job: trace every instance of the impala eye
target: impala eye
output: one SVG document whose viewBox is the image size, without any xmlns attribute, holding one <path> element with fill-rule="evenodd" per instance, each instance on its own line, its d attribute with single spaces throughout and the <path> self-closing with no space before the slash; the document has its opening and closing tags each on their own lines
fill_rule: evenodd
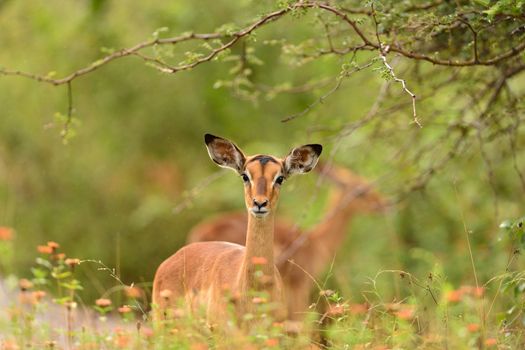
<svg viewBox="0 0 525 350">
<path fill-rule="evenodd" d="M 282 176 L 278 176 L 275 181 L 276 184 L 281 185 L 283 183 L 284 179 L 284 177 Z"/>
<path fill-rule="evenodd" d="M 250 181 L 248 176 L 247 175 L 243 173 L 241 176 L 244 182 L 247 183 Z"/>
</svg>

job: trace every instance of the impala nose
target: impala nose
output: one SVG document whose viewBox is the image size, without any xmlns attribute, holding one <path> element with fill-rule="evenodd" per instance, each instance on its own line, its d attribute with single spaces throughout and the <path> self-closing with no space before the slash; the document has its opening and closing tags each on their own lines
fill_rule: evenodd
<svg viewBox="0 0 525 350">
<path fill-rule="evenodd" d="M 268 199 L 265 199 L 261 201 L 259 201 L 255 199 L 253 199 L 253 204 L 260 210 L 268 205 Z"/>
</svg>

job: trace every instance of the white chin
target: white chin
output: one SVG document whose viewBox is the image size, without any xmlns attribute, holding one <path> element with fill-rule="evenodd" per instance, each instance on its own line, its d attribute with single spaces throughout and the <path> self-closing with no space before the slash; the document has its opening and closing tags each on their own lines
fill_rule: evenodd
<svg viewBox="0 0 525 350">
<path fill-rule="evenodd" d="M 261 218 L 266 216 L 267 214 L 268 216 L 269 211 L 262 211 L 250 210 L 251 214 L 255 216 L 256 217 Z"/>
</svg>

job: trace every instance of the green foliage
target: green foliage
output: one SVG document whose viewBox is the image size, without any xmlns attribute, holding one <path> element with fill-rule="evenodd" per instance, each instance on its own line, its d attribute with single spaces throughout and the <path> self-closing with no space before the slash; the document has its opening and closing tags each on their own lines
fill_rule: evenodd
<svg viewBox="0 0 525 350">
<path fill-rule="evenodd" d="M 118 293 L 128 283 L 148 284 L 160 262 L 183 245 L 192 226 L 213 215 L 232 210 L 243 210 L 242 186 L 235 177 L 216 175 L 202 144 L 202 135 L 208 131 L 231 138 L 248 153 L 266 152 L 281 156 L 300 143 L 319 142 L 324 145 L 323 159 L 345 166 L 370 180 L 395 205 L 387 214 L 355 216 L 338 253 L 326 287 L 338 291 L 327 299 L 334 304 L 360 304 L 372 299 L 373 311 L 366 315 L 340 314 L 324 331 L 336 346 L 351 348 L 363 343 L 408 349 L 421 344 L 442 344 L 444 328 L 451 330 L 449 348 L 476 347 L 482 339 L 498 337 L 498 343 L 511 347 L 520 344 L 524 289 L 522 250 L 524 231 L 514 219 L 497 228 L 502 218 L 523 215 L 524 111 L 523 51 L 512 51 L 524 41 L 522 1 L 350 1 L 326 2 L 345 16 L 314 7 L 302 9 L 297 1 L 208 1 L 198 6 L 189 1 L 124 3 L 112 1 L 69 2 L 41 0 L 30 2 L 10 1 L 0 3 L 1 68 L 38 74 L 47 79 L 59 79 L 84 67 L 98 68 L 72 81 L 73 104 L 69 106 L 66 85 L 54 86 L 10 75 L 0 75 L 0 226 L 14 227 L 18 234 L 11 240 L 0 241 L 0 274 L 30 277 L 65 305 L 81 292 L 87 304 L 118 285 L 112 296 L 138 306 Z M 284 185 L 278 214 L 307 229 L 325 217 L 328 185 L 314 176 L 295 179 Z M 47 240 L 58 240 L 73 256 L 107 262 L 112 268 L 101 274 L 99 263 L 82 264 L 83 272 L 72 271 L 62 262 L 43 255 L 32 269 L 34 245 Z M 241 30 L 279 9 L 288 10 L 283 17 L 275 18 L 192 70 L 166 74 L 170 67 L 196 63 L 230 41 Z M 145 41 L 209 32 L 221 34 L 219 38 L 155 45 L 103 65 L 105 57 Z M 412 100 L 380 58 L 377 47 L 365 45 L 348 21 L 355 24 L 374 46 L 382 42 L 386 61 L 417 97 L 416 107 L 423 129 L 413 126 Z M 185 319 L 189 338 L 160 333 L 154 340 L 189 347 L 190 341 L 207 343 L 210 336 L 193 330 L 202 320 Z M 460 302 L 447 302 L 446 294 L 475 283 L 475 276 L 488 295 L 482 302 L 470 293 Z M 19 317 L 12 333 L 21 340 L 34 330 L 30 326 L 34 314 Z M 400 320 L 386 304 L 401 302 L 418 315 L 417 320 Z M 489 312 L 486 333 L 467 331 L 467 323 L 483 324 L 477 311 L 482 306 Z M 84 334 L 84 342 L 112 343 L 101 334 Z M 275 336 L 272 332 L 253 336 L 258 345 Z M 135 339 L 142 345 L 150 342 L 141 332 Z M 386 270 L 407 271 L 403 278 L 397 273 L 375 274 Z M 509 56 L 490 65 L 486 63 L 510 52 Z M 110 317 L 116 308 L 98 310 Z M 365 319 L 380 330 L 362 326 Z M 283 124 L 281 119 L 298 116 Z"/>
</svg>

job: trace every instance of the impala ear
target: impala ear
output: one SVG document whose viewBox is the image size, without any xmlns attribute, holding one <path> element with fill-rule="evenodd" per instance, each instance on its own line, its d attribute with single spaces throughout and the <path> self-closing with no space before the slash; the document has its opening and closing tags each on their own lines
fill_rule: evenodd
<svg viewBox="0 0 525 350">
<path fill-rule="evenodd" d="M 284 160 L 284 168 L 287 176 L 289 176 L 298 173 L 306 173 L 313 169 L 316 165 L 318 161 L 320 155 L 322 151 L 322 146 L 318 144 L 308 144 L 295 148 L 288 154 Z"/>
<path fill-rule="evenodd" d="M 242 172 L 246 158 L 241 150 L 232 142 L 226 139 L 209 134 L 205 134 L 205 142 L 210 158 L 217 164 L 222 167 L 229 168 L 239 173 Z"/>
</svg>

